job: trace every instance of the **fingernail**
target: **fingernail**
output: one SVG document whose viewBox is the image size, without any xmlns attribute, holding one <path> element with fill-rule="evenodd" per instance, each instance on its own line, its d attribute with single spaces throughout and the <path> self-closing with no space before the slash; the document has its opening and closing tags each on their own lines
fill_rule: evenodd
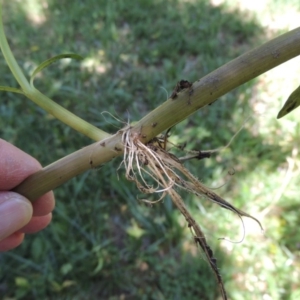
<svg viewBox="0 0 300 300">
<path fill-rule="evenodd" d="M 19 194 L 12 192 L 0 192 L 0 241 L 15 232 L 28 223 L 31 218 L 32 214 L 32 206 L 30 202 L 24 197 Z"/>
</svg>

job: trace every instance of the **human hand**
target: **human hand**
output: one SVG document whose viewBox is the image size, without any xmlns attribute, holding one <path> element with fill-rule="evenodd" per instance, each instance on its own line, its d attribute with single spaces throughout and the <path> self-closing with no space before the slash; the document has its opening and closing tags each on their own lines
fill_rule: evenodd
<svg viewBox="0 0 300 300">
<path fill-rule="evenodd" d="M 26 178 L 30 175 L 41 169 L 41 166 L 37 160 L 4 140 L 0 139 L 0 252 L 8 251 L 20 245 L 24 238 L 24 233 L 35 233 L 45 228 L 50 222 L 52 218 L 51 210 L 53 210 L 55 203 L 53 192 L 49 192 L 41 197 L 32 204 L 29 200 L 19 194 L 9 191 L 21 183 Z"/>
</svg>

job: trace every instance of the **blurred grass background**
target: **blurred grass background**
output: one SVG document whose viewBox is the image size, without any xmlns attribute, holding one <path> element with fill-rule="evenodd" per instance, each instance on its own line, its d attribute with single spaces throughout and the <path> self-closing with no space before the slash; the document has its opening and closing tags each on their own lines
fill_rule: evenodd
<svg viewBox="0 0 300 300">
<path fill-rule="evenodd" d="M 298 0 L 257 1 L 219 0 L 158 0 L 116 1 L 94 0 L 77 1 L 55 0 L 11 0 L 3 4 L 5 31 L 13 52 L 28 76 L 41 61 L 61 53 L 74 52 L 85 57 L 83 62 L 64 60 L 51 66 L 36 78 L 35 84 L 41 91 L 68 109 L 97 126 L 112 133 L 124 125 L 111 117 L 105 110 L 124 122 L 138 120 L 165 100 L 179 79 L 194 81 L 239 55 L 286 31 L 299 26 L 300 5 Z M 212 105 L 201 110 L 174 128 L 170 140 L 176 143 L 187 143 L 187 148 L 206 150 L 225 146 L 234 134 L 245 124 L 244 128 L 231 145 L 208 160 L 190 163 L 189 167 L 195 175 L 224 198 L 258 218 L 265 228 L 264 236 L 253 221 L 245 219 L 246 237 L 240 244 L 218 239 L 224 237 L 232 241 L 239 241 L 243 233 L 242 224 L 236 216 L 193 196 L 183 195 L 195 218 L 205 230 L 208 240 L 215 252 L 230 299 L 300 299 L 300 254 L 299 174 L 299 109 L 278 122 L 276 115 L 289 94 L 299 85 L 300 60 L 296 58 L 227 94 Z M 20 248 L 0 255 L 0 299 L 218 299 L 218 291 L 214 276 L 194 244 L 185 222 L 168 199 L 152 207 L 146 206 L 136 199 L 140 196 L 135 186 L 125 180 L 121 170 L 116 171 L 121 160 L 117 159 L 97 170 L 93 170 L 75 178 L 55 191 L 57 202 L 52 224 L 43 232 L 27 237 Z M 19 95 L 1 92 L 0 97 L 0 136 L 35 157 L 45 165 L 92 142 L 64 125 Z M 17 86 L 2 56 L 0 60 L 0 85 Z M 228 180 L 227 172 L 233 168 L 236 174 Z"/>
</svg>

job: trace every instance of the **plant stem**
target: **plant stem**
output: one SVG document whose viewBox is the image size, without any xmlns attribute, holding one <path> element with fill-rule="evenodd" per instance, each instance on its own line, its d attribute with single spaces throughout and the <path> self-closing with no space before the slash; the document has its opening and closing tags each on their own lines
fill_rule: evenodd
<svg viewBox="0 0 300 300">
<path fill-rule="evenodd" d="M 56 118 L 75 130 L 81 133 L 95 141 L 101 140 L 110 136 L 111 135 L 107 133 L 98 128 L 75 115 L 46 96 L 33 87 L 29 94 L 25 92 L 25 95 L 31 100 Z"/>
<path fill-rule="evenodd" d="M 147 141 L 167 129 L 175 125 L 185 119 L 190 115 L 201 108 L 216 101 L 219 97 L 223 95 L 254 78 L 279 65 L 299 55 L 300 55 L 300 27 L 299 27 L 276 38 L 240 56 L 193 83 L 191 90 L 186 90 L 179 94 L 177 98 L 168 100 L 147 115 L 138 122 L 135 127 L 140 128 L 143 135 L 148 137 L 141 141 Z M 155 128 L 152 128 L 151 124 L 156 124 Z"/>
<path fill-rule="evenodd" d="M 131 130 L 133 134 L 137 134 L 144 144 L 160 133 L 183 120 L 196 111 L 204 106 L 213 102 L 218 98 L 244 83 L 294 57 L 300 55 L 300 27 L 274 39 L 242 55 L 193 83 L 192 88 L 181 91 L 175 99 L 169 99 L 135 124 Z M 33 201 L 46 192 L 55 188 L 79 174 L 91 168 L 102 164 L 123 153 L 121 139 L 121 132 L 101 142 L 93 144 L 75 152 L 55 162 L 28 178 L 14 190 L 20 193 Z"/>
<path fill-rule="evenodd" d="M 29 83 L 15 59 L 8 44 L 4 31 L 4 29 L 2 17 L 2 6 L 0 2 L 0 46 L 4 57 L 9 67 L 15 78 L 18 82 L 19 84 L 22 88 L 25 93 L 26 89 L 28 92 L 31 88 L 31 87 Z"/>
<path fill-rule="evenodd" d="M 105 140 L 105 144 L 103 141 L 92 144 L 58 160 L 32 175 L 30 176 L 13 190 L 28 198 L 29 200 L 33 201 L 48 191 L 52 190 L 76 176 L 88 170 L 107 162 L 121 154 L 123 149 L 122 150 L 121 134 L 117 134 Z M 116 152 L 115 148 L 121 150 Z"/>
<path fill-rule="evenodd" d="M 10 48 L 7 41 L 4 31 L 2 19 L 2 6 L 0 2 L 0 47 L 7 63 L 9 67 L 15 78 L 21 87 L 24 94 L 27 97 L 39 106 L 67 125 L 79 132 L 89 137 L 93 140 L 100 140 L 109 137 L 110 135 L 89 123 L 78 117 L 41 93 L 36 89 L 32 86 L 29 83 L 14 57 Z"/>
</svg>

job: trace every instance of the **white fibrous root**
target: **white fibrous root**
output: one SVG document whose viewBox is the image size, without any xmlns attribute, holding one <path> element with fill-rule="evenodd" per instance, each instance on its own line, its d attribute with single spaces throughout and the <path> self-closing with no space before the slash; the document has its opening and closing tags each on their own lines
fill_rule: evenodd
<svg viewBox="0 0 300 300">
<path fill-rule="evenodd" d="M 158 139 L 154 139 L 145 145 L 139 139 L 139 134 L 131 132 L 130 128 L 123 132 L 122 140 L 124 145 L 124 157 L 123 162 L 125 166 L 126 174 L 126 178 L 129 180 L 134 181 L 141 192 L 149 194 L 156 193 L 163 193 L 164 197 L 169 190 L 178 187 L 197 196 L 206 198 L 222 207 L 230 210 L 240 216 L 244 216 L 254 219 L 262 229 L 261 223 L 255 218 L 243 211 L 236 208 L 203 184 L 185 168 L 181 161 L 174 155 L 166 151 L 161 145 Z M 150 178 L 152 179 L 152 183 L 148 183 Z M 154 182 L 157 186 L 152 186 Z"/>
<path fill-rule="evenodd" d="M 140 191 L 147 194 L 162 193 L 162 196 L 156 201 L 142 200 L 149 203 L 154 203 L 163 199 L 166 194 L 166 191 L 174 187 L 175 181 L 174 177 L 175 173 L 170 166 L 166 164 L 159 150 L 160 147 L 151 142 L 145 145 L 140 141 L 137 134 L 133 133 L 129 129 L 123 132 L 122 140 L 124 145 L 124 157 L 123 161 L 125 168 L 125 174 L 127 179 L 135 182 Z"/>
<path fill-rule="evenodd" d="M 216 259 L 213 255 L 213 252 L 207 243 L 203 232 L 186 207 L 181 197 L 174 188 L 176 187 L 199 196 L 206 198 L 222 207 L 230 210 L 240 217 L 245 216 L 254 219 L 262 229 L 261 223 L 255 218 L 241 210 L 236 208 L 231 204 L 206 187 L 184 167 L 181 161 L 174 155 L 165 150 L 164 144 L 159 141 L 156 137 L 145 145 L 139 139 L 140 135 L 129 128 L 123 130 L 122 139 L 124 147 L 124 156 L 123 161 L 125 168 L 125 174 L 127 179 L 135 182 L 138 188 L 142 193 L 149 194 L 157 193 L 161 194 L 158 200 L 153 201 L 142 199 L 147 203 L 153 204 L 162 200 L 166 195 L 170 195 L 173 202 L 185 218 L 192 233 L 195 241 L 202 249 L 212 270 L 216 277 L 223 299 L 227 299 L 226 293 L 220 273 L 218 268 Z"/>
</svg>

